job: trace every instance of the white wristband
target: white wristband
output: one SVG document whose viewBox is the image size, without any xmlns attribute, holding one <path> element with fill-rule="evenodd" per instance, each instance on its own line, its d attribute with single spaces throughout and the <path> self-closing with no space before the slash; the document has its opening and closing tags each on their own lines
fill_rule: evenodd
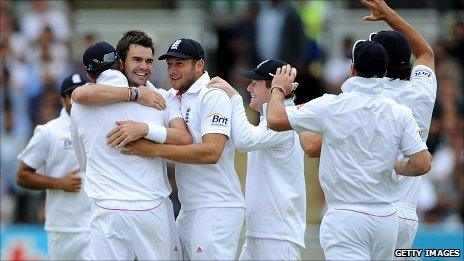
<svg viewBox="0 0 464 261">
<path fill-rule="evenodd" d="M 163 126 L 158 125 L 154 124 L 149 124 L 148 122 L 148 134 L 144 137 L 155 142 L 162 143 L 163 143 L 166 141 L 167 135 L 167 129 Z"/>
</svg>

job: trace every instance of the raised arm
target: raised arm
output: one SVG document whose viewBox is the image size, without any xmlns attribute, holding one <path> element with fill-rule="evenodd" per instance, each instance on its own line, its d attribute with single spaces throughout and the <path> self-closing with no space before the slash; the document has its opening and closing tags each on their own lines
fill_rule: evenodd
<svg viewBox="0 0 464 261">
<path fill-rule="evenodd" d="M 376 21 L 383 20 L 393 29 L 403 34 L 410 44 L 412 53 L 416 59 L 413 65 L 424 65 L 434 70 L 434 56 L 432 48 L 421 34 L 411 25 L 393 10 L 382 0 L 360 0 L 360 2 L 369 8 L 372 14 L 364 17 L 363 20 L 368 21 Z"/>
<path fill-rule="evenodd" d="M 136 90 L 135 88 L 131 89 L 127 88 L 98 84 L 89 84 L 77 88 L 73 91 L 72 96 L 73 101 L 81 104 L 93 106 L 109 104 L 114 102 L 131 101 L 136 101 L 142 105 L 155 108 L 161 110 L 166 108 L 166 104 L 164 99 L 161 94 L 151 90 L 145 86 L 141 86 Z"/>
<path fill-rule="evenodd" d="M 291 67 L 290 65 L 286 65 L 281 68 L 277 69 L 275 76 L 271 84 L 271 95 L 267 110 L 267 124 L 269 128 L 275 131 L 284 131 L 292 129 L 289 122 L 288 117 L 286 113 L 284 103 L 283 103 L 285 96 L 293 90 L 292 84 L 296 76 L 296 69 Z"/>
</svg>

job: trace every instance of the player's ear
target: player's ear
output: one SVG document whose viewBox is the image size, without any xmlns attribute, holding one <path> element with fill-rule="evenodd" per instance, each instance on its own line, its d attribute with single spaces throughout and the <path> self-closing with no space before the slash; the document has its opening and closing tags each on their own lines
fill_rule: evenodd
<svg viewBox="0 0 464 261">
<path fill-rule="evenodd" d="M 355 76 L 357 75 L 357 71 L 356 68 L 353 63 L 351 63 L 350 72 L 350 76 Z"/>
</svg>

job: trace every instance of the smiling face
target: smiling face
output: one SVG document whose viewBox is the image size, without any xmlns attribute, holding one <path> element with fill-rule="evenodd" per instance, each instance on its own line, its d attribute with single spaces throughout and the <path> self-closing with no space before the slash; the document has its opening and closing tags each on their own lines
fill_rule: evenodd
<svg viewBox="0 0 464 261">
<path fill-rule="evenodd" d="M 203 74 L 204 62 L 203 60 L 183 59 L 173 57 L 166 59 L 168 75 L 173 88 L 176 90 L 181 91 L 187 90 L 190 86 L 194 84 L 199 77 Z"/>
<path fill-rule="evenodd" d="M 126 56 L 126 58 L 123 62 L 123 71 L 128 80 L 130 86 L 138 86 L 145 85 L 151 74 L 153 68 L 153 64 L 154 58 L 151 48 L 147 47 L 144 47 L 140 45 L 132 44 L 130 46 Z"/>
<path fill-rule="evenodd" d="M 263 104 L 269 102 L 269 101 L 271 94 L 270 89 L 266 87 L 266 81 L 264 80 L 251 80 L 251 83 L 247 86 L 247 90 L 250 94 L 251 96 L 251 100 L 249 106 L 253 109 L 261 114 L 263 114 Z"/>
</svg>

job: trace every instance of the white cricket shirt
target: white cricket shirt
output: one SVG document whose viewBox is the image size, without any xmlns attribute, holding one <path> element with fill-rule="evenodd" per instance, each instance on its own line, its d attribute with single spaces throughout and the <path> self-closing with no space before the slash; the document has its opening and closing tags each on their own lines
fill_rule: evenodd
<svg viewBox="0 0 464 261">
<path fill-rule="evenodd" d="M 241 95 L 236 95 L 231 98 L 232 104 L 232 141 L 238 151 L 247 152 L 248 163 L 247 168 L 245 197 L 246 211 L 246 236 L 262 238 L 268 238 L 291 241 L 305 248 L 304 238 L 306 225 L 306 194 L 304 172 L 304 154 L 299 142 L 299 135 L 294 131 L 276 132 L 268 128 L 265 116 L 261 116 L 259 126 L 251 125 L 246 116 Z M 293 99 L 286 99 L 284 105 L 289 106 L 294 105 Z M 265 114 L 267 103 L 262 110 Z"/>
<path fill-rule="evenodd" d="M 18 156 L 17 158 L 44 175 L 54 178 L 62 178 L 70 172 L 79 168 L 73 149 L 73 142 L 71 138 L 70 123 L 70 119 L 68 114 L 65 109 L 62 109 L 59 117 L 43 125 L 37 126 L 33 136 L 24 150 Z M 78 232 L 89 231 L 90 227 L 90 213 L 91 203 L 83 189 L 77 193 L 67 192 L 56 189 L 46 189 L 45 214 L 45 230 L 57 232 Z M 81 171 L 79 173 L 84 183 L 85 179 L 85 173 Z"/>
<path fill-rule="evenodd" d="M 394 100 L 398 103 L 411 109 L 414 117 L 421 131 L 424 143 L 428 137 L 434 104 L 436 99 L 437 83 L 435 73 L 428 67 L 423 65 L 419 65 L 414 67 L 411 74 L 410 81 L 392 80 L 388 78 L 384 78 L 384 87 L 383 92 L 384 96 L 388 97 Z M 399 181 L 397 194 L 399 201 L 416 206 L 418 201 L 421 189 L 421 182 L 422 176 L 414 177 L 398 176 Z"/>
<path fill-rule="evenodd" d="M 234 148 L 230 139 L 226 143 L 225 147 L 219 161 L 215 164 L 192 164 L 176 163 L 176 183 L 178 187 L 179 199 L 185 211 L 208 207 L 244 207 L 244 202 L 238 178 L 234 168 Z M 223 134 L 230 138 L 231 113 L 231 102 L 229 97 L 224 91 L 217 89 L 211 89 L 207 88 L 210 78 L 206 71 L 181 97 L 181 112 L 195 143 L 202 143 L 202 136 L 210 133 Z"/>
<path fill-rule="evenodd" d="M 369 79 L 358 77 L 350 77 L 343 85 L 352 91 L 338 95 L 325 95 L 300 106 L 294 106 L 286 108 L 290 124 L 297 131 L 309 130 L 323 135 L 319 172 L 320 180 L 328 206 L 332 204 L 347 204 L 358 210 L 369 213 L 375 213 L 375 209 L 367 207 L 360 209 L 355 205 L 378 203 L 393 203 L 396 199 L 397 179 L 391 174 L 399 151 L 406 155 L 410 155 L 428 149 L 420 137 L 419 128 L 413 117 L 411 110 L 382 95 L 382 87 L 383 79 L 373 78 Z"/>
<path fill-rule="evenodd" d="M 75 149 L 77 157 L 81 166 L 86 169 L 87 177 L 85 189 L 89 197 L 104 203 L 109 207 L 117 207 L 119 203 L 113 201 L 138 202 L 137 204 L 128 204 L 133 209 L 151 207 L 155 201 L 170 194 L 170 188 L 165 185 L 165 161 L 160 158 L 135 156 L 135 155 L 122 155 L 119 150 L 109 147 L 106 143 L 106 134 L 115 127 L 117 120 L 132 120 L 138 122 L 144 122 L 168 126 L 169 121 L 174 117 L 178 117 L 174 111 L 179 109 L 178 104 L 171 114 L 169 106 L 164 112 L 132 102 L 119 102 L 101 106 L 87 106 L 74 103 L 71 114 L 73 135 L 76 144 Z M 97 78 L 97 83 L 120 87 L 127 87 L 128 83 L 126 78 L 121 72 L 114 70 L 106 70 Z M 161 92 L 165 97 L 167 104 L 171 104 L 170 99 L 165 92 Z M 91 84 L 85 88 L 92 88 Z"/>
</svg>

